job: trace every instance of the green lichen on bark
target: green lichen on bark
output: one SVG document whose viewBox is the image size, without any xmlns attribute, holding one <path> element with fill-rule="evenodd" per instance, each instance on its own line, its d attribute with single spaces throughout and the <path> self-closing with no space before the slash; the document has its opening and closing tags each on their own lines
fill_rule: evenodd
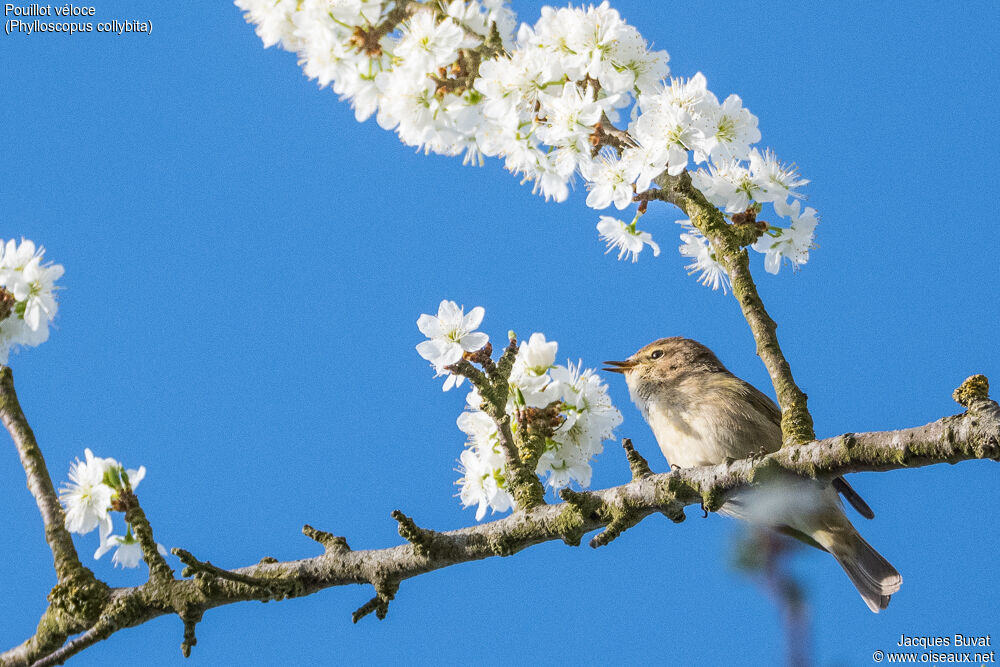
<svg viewBox="0 0 1000 667">
<path fill-rule="evenodd" d="M 395 595 L 398 591 L 400 582 L 398 580 L 382 578 L 372 582 L 376 592 L 375 596 L 352 614 L 352 622 L 356 623 L 369 614 L 374 611 L 378 620 L 384 620 L 387 614 L 389 603 L 394 599 Z"/>
<path fill-rule="evenodd" d="M 954 400 L 964 407 L 969 408 L 974 401 L 988 399 L 989 395 L 989 381 L 984 375 L 979 374 L 968 377 L 953 393 Z"/>
<path fill-rule="evenodd" d="M 110 587 L 102 581 L 96 579 L 89 569 L 83 569 L 62 582 L 56 584 L 51 590 L 47 597 L 49 602 L 52 607 L 75 619 L 83 626 L 89 626 L 98 618 L 108 601 L 110 594 Z"/>
<path fill-rule="evenodd" d="M 516 427 L 513 431 L 514 438 L 520 461 L 527 470 L 533 471 L 537 469 L 538 462 L 543 454 L 555 431 L 566 419 L 561 413 L 563 405 L 562 401 L 553 401 L 541 408 L 527 407 L 520 407 L 516 413 Z"/>
<path fill-rule="evenodd" d="M 443 539 L 438 532 L 418 527 L 412 519 L 398 510 L 394 510 L 391 515 L 398 523 L 398 531 L 401 536 L 413 545 L 414 550 L 418 555 L 429 558 L 433 557 L 436 553 L 441 551 Z"/>
<path fill-rule="evenodd" d="M 586 531 L 586 525 L 588 521 L 599 520 L 603 502 L 601 498 L 594 494 L 583 492 L 575 492 L 568 488 L 563 488 L 560 493 L 560 497 L 565 501 L 565 505 L 556 518 L 553 524 L 554 529 L 567 545 L 574 546 L 579 546 Z"/>
<path fill-rule="evenodd" d="M 686 518 L 684 507 L 694 499 L 701 499 L 701 494 L 698 489 L 681 479 L 679 475 L 672 473 L 662 478 L 655 488 L 655 501 L 665 516 L 675 523 L 682 523 Z"/>
<path fill-rule="evenodd" d="M 633 480 L 644 478 L 650 476 L 652 472 L 647 461 L 633 446 L 631 439 L 625 438 L 622 443 L 630 469 Z"/>
<path fill-rule="evenodd" d="M 518 510 L 530 510 L 544 504 L 544 488 L 536 474 L 522 465 L 514 471 L 513 477 L 509 478 L 510 486 Z"/>
<path fill-rule="evenodd" d="M 723 506 L 724 502 L 724 492 L 717 487 L 712 486 L 702 492 L 702 499 L 701 506 L 705 512 L 715 512 Z"/>
<path fill-rule="evenodd" d="M 490 553 L 497 556 L 506 557 L 514 554 L 528 546 L 533 538 L 537 539 L 538 535 L 547 533 L 547 528 L 545 524 L 529 513 L 519 513 L 514 521 L 505 525 L 504 529 L 488 535 L 486 542 Z"/>
<path fill-rule="evenodd" d="M 328 532 L 316 529 L 307 524 L 302 527 L 303 534 L 313 540 L 321 544 L 327 552 L 343 553 L 351 551 L 345 537 L 340 536 L 336 536 Z"/>
<path fill-rule="evenodd" d="M 196 631 L 196 626 L 203 616 L 200 612 L 193 616 L 180 615 L 184 625 L 183 640 L 181 646 L 182 655 L 186 658 L 190 657 L 192 647 L 197 644 Z"/>
<path fill-rule="evenodd" d="M 604 502 L 598 510 L 598 516 L 606 523 L 604 530 L 592 539 L 589 544 L 593 548 L 604 546 L 616 539 L 626 530 L 636 525 L 649 514 L 649 510 L 629 500 L 627 496 L 622 496 L 619 502 Z"/>
</svg>

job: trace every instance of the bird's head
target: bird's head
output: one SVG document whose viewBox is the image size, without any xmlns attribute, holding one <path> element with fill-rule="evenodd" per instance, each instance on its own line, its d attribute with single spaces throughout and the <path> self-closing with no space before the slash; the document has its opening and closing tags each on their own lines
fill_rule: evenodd
<svg viewBox="0 0 1000 667">
<path fill-rule="evenodd" d="M 681 337 L 671 337 L 657 340 L 645 346 L 623 361 L 605 361 L 605 371 L 623 374 L 630 385 L 641 383 L 645 381 L 665 381 L 678 379 L 686 374 L 707 371 L 711 372 L 725 369 L 713 352 L 697 341 Z"/>
</svg>

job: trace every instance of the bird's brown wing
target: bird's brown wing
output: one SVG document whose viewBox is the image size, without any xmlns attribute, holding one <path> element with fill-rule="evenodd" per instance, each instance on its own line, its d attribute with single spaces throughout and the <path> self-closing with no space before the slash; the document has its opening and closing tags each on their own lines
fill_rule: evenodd
<svg viewBox="0 0 1000 667">
<path fill-rule="evenodd" d="M 744 390 L 745 397 L 763 414 L 767 415 L 775 424 L 780 426 L 781 418 L 781 412 L 777 405 L 767 396 L 751 384 L 744 381 L 741 384 Z"/>
<path fill-rule="evenodd" d="M 752 385 L 744 381 L 740 381 L 740 385 L 739 392 L 753 408 L 755 413 L 763 416 L 778 429 L 777 433 L 778 437 L 776 442 L 768 444 L 767 448 L 769 452 L 775 451 L 780 448 L 781 444 L 780 437 L 781 411 L 769 397 L 764 394 Z"/>
</svg>

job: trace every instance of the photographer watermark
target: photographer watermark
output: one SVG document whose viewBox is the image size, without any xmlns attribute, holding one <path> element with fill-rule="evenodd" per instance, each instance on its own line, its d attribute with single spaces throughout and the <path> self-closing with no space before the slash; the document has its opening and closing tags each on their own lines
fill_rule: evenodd
<svg viewBox="0 0 1000 667">
<path fill-rule="evenodd" d="M 991 635 L 965 635 L 956 633 L 951 635 L 923 635 L 915 636 L 901 635 L 894 645 L 886 650 L 878 649 L 873 652 L 871 658 L 874 663 L 926 664 L 930 665 L 953 664 L 970 664 L 987 665 L 996 663 L 995 651 L 991 650 L 992 644 Z M 945 648 L 958 649 L 963 650 L 938 650 Z"/>
</svg>

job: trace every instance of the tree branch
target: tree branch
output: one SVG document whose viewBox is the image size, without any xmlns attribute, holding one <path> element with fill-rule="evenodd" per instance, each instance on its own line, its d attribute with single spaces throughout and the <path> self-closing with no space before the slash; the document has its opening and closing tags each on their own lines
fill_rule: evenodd
<svg viewBox="0 0 1000 667">
<path fill-rule="evenodd" d="M 519 454 L 517 442 L 511 427 L 511 419 L 506 409 L 510 391 L 509 380 L 519 348 L 516 337 L 512 331 L 508 333 L 509 342 L 499 361 L 494 365 L 488 355 L 492 352 L 492 346 L 470 355 L 456 363 L 446 367 L 449 372 L 466 377 L 476 386 L 482 399 L 481 409 L 492 419 L 497 429 L 499 445 L 505 457 L 507 487 L 514 499 L 518 509 L 531 509 L 544 503 L 544 488 L 535 471 L 534 466 L 523 460 Z M 488 369 L 486 373 L 474 367 L 470 361 L 475 361 Z"/>
<path fill-rule="evenodd" d="M 965 413 L 944 418 L 927 425 L 895 431 L 843 435 L 781 449 L 765 457 L 657 474 L 641 474 L 625 485 L 592 492 L 566 493 L 567 503 L 539 506 L 493 522 L 441 533 L 419 529 L 402 515 L 397 516 L 410 543 L 380 550 L 350 551 L 341 539 L 313 529 L 304 531 L 322 544 L 337 545 L 314 558 L 285 562 L 266 560 L 252 566 L 228 571 L 224 577 L 210 567 L 201 568 L 194 579 L 150 581 L 140 587 L 115 589 L 86 634 L 59 650 L 63 637 L 54 647 L 41 624 L 35 637 L 0 656 L 0 665 L 28 665 L 58 653 L 63 658 L 75 653 L 80 642 L 140 624 L 164 614 L 177 613 L 185 622 L 185 638 L 194 639 L 193 625 L 205 610 L 241 601 L 261 601 L 306 595 L 334 586 L 369 583 L 376 587 L 376 596 L 358 610 L 359 616 L 375 610 L 381 618 L 402 580 L 459 563 L 513 554 L 538 543 L 560 539 L 576 545 L 583 534 L 603 527 L 607 530 L 590 542 L 599 547 L 651 514 L 662 513 L 678 522 L 684 519 L 683 506 L 699 504 L 714 512 L 732 490 L 752 484 L 762 472 L 780 469 L 825 481 L 852 472 L 890 470 L 977 459 L 1000 460 L 1000 406 L 986 397 L 985 377 L 972 376 L 955 393 L 968 409 Z"/>
<path fill-rule="evenodd" d="M 70 534 L 64 525 L 65 517 L 46 465 L 45 460 L 20 405 L 15 390 L 11 368 L 0 365 L 0 417 L 13 440 L 27 477 L 27 486 L 35 499 L 43 520 L 46 540 L 53 554 L 55 570 L 59 581 L 63 582 L 84 569 L 78 557 Z"/>
<path fill-rule="evenodd" d="M 650 192 L 650 198 L 659 198 L 676 205 L 688 215 L 692 223 L 711 244 L 717 259 L 727 271 L 736 298 L 755 338 L 758 354 L 767 369 L 773 384 L 782 414 L 781 422 L 784 446 L 805 443 L 815 438 L 812 419 L 807 407 L 807 396 L 795 383 L 790 367 L 781 350 L 776 335 L 777 325 L 769 316 L 758 293 L 750 272 L 748 254 L 744 247 L 743 229 L 751 226 L 739 225 L 739 231 L 727 222 L 722 212 L 694 187 L 687 171 L 672 177 L 665 171 L 654 180 L 661 190 Z"/>
<path fill-rule="evenodd" d="M 119 492 L 119 502 L 124 513 L 126 521 L 132 528 L 142 550 L 144 560 L 148 567 L 151 578 L 169 581 L 173 579 L 173 572 L 159 551 L 153 536 L 152 528 L 130 486 Z"/>
<path fill-rule="evenodd" d="M 113 631 L 100 622 L 81 635 L 65 644 L 57 650 L 47 656 L 32 663 L 32 667 L 48 667 L 62 664 L 70 658 L 94 644 L 107 638 Z"/>
</svg>

